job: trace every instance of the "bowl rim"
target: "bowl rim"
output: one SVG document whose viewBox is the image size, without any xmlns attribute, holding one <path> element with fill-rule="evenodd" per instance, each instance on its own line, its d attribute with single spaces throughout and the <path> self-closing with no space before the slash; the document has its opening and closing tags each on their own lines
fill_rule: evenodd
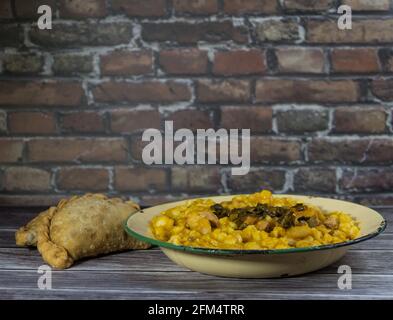
<svg viewBox="0 0 393 320">
<path fill-rule="evenodd" d="M 386 229 L 387 223 L 386 219 L 381 214 L 377 213 L 381 216 L 382 220 L 378 228 L 373 232 L 352 240 L 331 244 L 307 247 L 296 248 L 276 249 L 221 249 L 201 247 L 197 247 L 178 245 L 146 236 L 137 232 L 129 227 L 128 222 L 135 214 L 143 212 L 144 208 L 129 215 L 123 225 L 126 232 L 138 240 L 163 248 L 194 253 L 203 254 L 235 255 L 258 254 L 279 254 L 292 253 L 316 251 L 332 249 L 353 245 L 375 237 L 380 234 Z M 195 199 L 185 199 L 180 201 L 167 202 L 160 205 L 186 201 Z M 331 199 L 333 200 L 352 203 L 352 202 L 335 199 Z M 209 196 L 204 198 L 221 197 L 219 196 Z M 318 198 L 320 197 L 306 196 L 312 198 Z M 295 197 L 304 195 L 292 195 Z M 327 200 L 332 198 L 323 198 Z M 154 208 L 154 206 L 147 209 Z M 291 196 L 290 194 L 285 196 Z"/>
</svg>

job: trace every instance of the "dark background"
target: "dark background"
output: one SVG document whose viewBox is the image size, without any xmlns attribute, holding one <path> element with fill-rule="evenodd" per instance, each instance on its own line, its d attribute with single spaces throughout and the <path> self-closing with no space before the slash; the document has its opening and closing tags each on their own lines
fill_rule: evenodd
<svg viewBox="0 0 393 320">
<path fill-rule="evenodd" d="M 370 204 L 393 204 L 393 168 L 392 108 L 393 104 L 393 14 L 391 0 L 306 1 L 302 0 L 261 1 L 255 0 L 140 0 L 48 0 L 44 1 L 0 0 L 0 205 L 49 205 L 66 195 L 90 191 L 131 196 L 144 205 L 197 195 L 246 192 L 267 188 L 277 192 L 323 194 Z M 177 128 L 252 128 L 251 148 L 252 170 L 247 176 L 231 176 L 229 166 L 146 166 L 140 161 L 142 145 L 140 135 L 146 128 L 163 128 L 163 120 L 173 120 Z M 353 30 L 341 31 L 337 28 L 337 5 L 348 4 L 353 8 Z M 52 30 L 38 30 L 36 8 L 41 4 L 50 5 L 54 13 Z"/>
</svg>

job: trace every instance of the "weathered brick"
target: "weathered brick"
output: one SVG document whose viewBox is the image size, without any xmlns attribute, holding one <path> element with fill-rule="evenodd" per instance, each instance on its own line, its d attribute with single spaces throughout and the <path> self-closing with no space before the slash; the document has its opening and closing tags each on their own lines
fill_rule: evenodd
<svg viewBox="0 0 393 320">
<path fill-rule="evenodd" d="M 280 48 L 276 49 L 275 54 L 277 58 L 277 64 L 279 72 L 288 73 L 322 73 L 324 70 L 324 55 L 322 49 L 306 48 L 292 48 L 289 47 L 285 48 Z"/>
<path fill-rule="evenodd" d="M 48 106 L 79 106 L 85 102 L 85 96 L 81 84 L 77 82 L 54 81 L 49 81 L 45 82 L 41 81 L 4 81 L 0 81 L 0 105 L 22 105 L 31 106 L 35 105 Z"/>
<path fill-rule="evenodd" d="M 169 41 L 176 42 L 180 44 L 195 44 L 201 41 L 216 43 L 216 42 L 227 41 L 231 40 L 237 43 L 246 43 L 248 40 L 248 32 L 246 28 L 242 26 L 236 26 L 230 21 L 222 21 L 220 22 L 215 21 L 209 22 L 190 23 L 186 22 L 156 23 L 142 23 L 142 38 L 146 41 Z"/>
<path fill-rule="evenodd" d="M 50 32 L 36 28 L 32 28 L 29 33 L 30 38 L 33 43 L 37 45 L 49 48 L 57 47 L 64 48 L 78 48 L 82 46 L 102 46 L 107 45 L 109 46 L 128 43 L 132 36 L 132 26 L 130 23 L 120 22 L 100 23 L 90 22 L 81 22 L 76 24 L 58 23 L 52 23 L 52 28 Z"/>
<path fill-rule="evenodd" d="M 86 168 L 71 167 L 67 168 L 61 168 L 57 171 L 56 176 L 56 182 L 58 189 L 63 190 L 76 190 L 91 191 L 104 191 L 108 189 L 109 181 L 109 173 L 107 169 L 101 168 Z"/>
<path fill-rule="evenodd" d="M 174 0 L 173 2 L 173 6 L 177 15 L 185 14 L 202 15 L 207 15 L 217 13 L 218 9 L 218 1 L 216 0 L 190 0 L 186 1 L 182 0 Z"/>
<path fill-rule="evenodd" d="M 234 15 L 251 14 L 269 14 L 277 12 L 277 4 L 275 0 L 224 0 L 224 5 L 223 9 L 225 13 Z"/>
<path fill-rule="evenodd" d="M 88 111 L 83 111 L 79 112 L 66 113 L 61 115 L 60 125 L 63 132 L 70 133 L 101 133 L 105 132 L 105 116 L 102 112 Z"/>
<path fill-rule="evenodd" d="M 38 138 L 27 141 L 28 155 L 28 160 L 32 162 L 95 162 L 118 161 L 123 161 L 127 160 L 127 144 L 125 140 L 121 138 L 56 138 L 50 139 Z"/>
<path fill-rule="evenodd" d="M 325 130 L 328 128 L 328 124 L 329 118 L 327 110 L 300 109 L 292 109 L 294 110 L 277 111 L 276 117 L 278 130 L 279 132 L 294 133 L 299 133 L 312 132 Z"/>
<path fill-rule="evenodd" d="M 141 191 L 145 193 L 150 189 L 159 190 L 165 190 L 167 182 L 167 173 L 165 169 L 159 168 L 133 167 L 116 167 L 115 170 L 115 186 L 116 190 L 123 191 Z"/>
<path fill-rule="evenodd" d="M 308 156 L 311 161 L 322 161 L 346 163 L 389 163 L 393 161 L 393 140 L 391 139 L 376 138 L 370 139 L 366 138 L 360 139 L 348 139 L 344 138 L 342 139 L 332 138 L 314 138 L 308 146 Z"/>
<path fill-rule="evenodd" d="M 340 188 L 345 191 L 358 192 L 376 192 L 391 191 L 393 187 L 393 170 L 390 168 L 384 168 L 372 169 L 368 168 L 362 169 L 358 168 L 356 169 L 344 169 L 339 184 Z"/>
<path fill-rule="evenodd" d="M 110 112 L 111 119 L 110 124 L 112 132 L 121 133 L 131 133 L 140 130 L 151 128 L 160 128 L 160 116 L 157 110 L 118 109 Z"/>
<path fill-rule="evenodd" d="M 61 18 L 97 18 L 104 17 L 107 13 L 106 5 L 104 0 L 60 0 L 59 7 L 59 14 Z"/>
<path fill-rule="evenodd" d="M 204 129 L 213 128 L 214 126 L 211 118 L 208 111 L 198 110 L 190 109 L 192 110 L 182 110 L 176 111 L 170 114 L 166 120 L 172 120 L 175 130 L 182 128 L 186 128 L 191 130 Z"/>
<path fill-rule="evenodd" d="M 178 190 L 190 192 L 217 191 L 220 187 L 220 179 L 219 168 L 212 166 L 188 166 L 186 167 L 173 167 L 171 171 L 171 177 L 172 187 L 174 190 Z"/>
<path fill-rule="evenodd" d="M 56 132 L 56 128 L 55 119 L 53 113 L 41 112 L 12 112 L 8 114 L 8 126 L 10 134 L 47 134 Z"/>
<path fill-rule="evenodd" d="M 200 102 L 248 102 L 250 99 L 250 90 L 251 90 L 249 81 L 243 80 L 234 80 L 201 80 L 197 82 L 197 100 Z"/>
<path fill-rule="evenodd" d="M 38 7 L 42 5 L 48 5 L 52 10 L 52 14 L 56 13 L 55 12 L 56 6 L 55 0 L 15 0 L 15 4 L 16 16 L 17 18 L 38 20 L 37 19 L 41 15 L 37 13 Z"/>
<path fill-rule="evenodd" d="M 7 131 L 7 117 L 6 112 L 0 110 L 0 133 L 3 133 Z"/>
<path fill-rule="evenodd" d="M 282 19 L 270 18 L 272 19 L 267 19 L 261 22 L 255 22 L 255 28 L 257 39 L 261 42 L 294 42 L 300 39 L 300 28 L 299 24 L 296 20 L 290 19 Z"/>
<path fill-rule="evenodd" d="M 12 25 L 2 24 L 0 30 L 0 46 L 3 47 L 18 47 L 22 45 L 23 43 L 23 31 L 20 25 Z"/>
<path fill-rule="evenodd" d="M 336 189 L 336 174 L 335 169 L 325 168 L 319 168 L 309 167 L 307 168 L 302 168 L 298 169 L 294 175 L 294 181 L 293 183 L 295 191 L 303 192 L 307 193 L 312 192 L 329 192 L 334 193 Z"/>
<path fill-rule="evenodd" d="M 383 71 L 389 72 L 393 72 L 393 50 L 389 48 L 380 48 L 378 54 L 380 63 L 382 67 Z"/>
<path fill-rule="evenodd" d="M 57 54 L 52 58 L 54 59 L 52 67 L 53 72 L 57 75 L 75 75 L 79 74 L 92 73 L 93 69 L 92 55 L 65 54 Z"/>
<path fill-rule="evenodd" d="M 375 44 L 380 43 L 389 43 L 393 42 L 393 19 L 369 19 L 365 20 L 352 20 L 352 29 L 340 30 L 338 28 L 336 20 L 308 20 L 306 24 L 307 31 L 306 34 L 306 41 L 312 43 L 371 43 Z"/>
<path fill-rule="evenodd" d="M 372 93 L 378 98 L 382 100 L 383 101 L 393 101 L 393 79 L 376 79 L 372 81 L 371 88 Z"/>
<path fill-rule="evenodd" d="M 252 169 L 247 175 L 241 176 L 228 175 L 227 179 L 227 183 L 230 190 L 235 193 L 236 192 L 244 193 L 245 192 L 255 192 L 259 191 L 263 189 L 267 189 L 273 191 L 279 191 L 283 189 L 285 184 L 285 170 L 279 170 L 263 169 L 257 168 L 259 169 Z"/>
<path fill-rule="evenodd" d="M 258 50 L 238 50 L 234 51 L 220 51 L 215 53 L 213 67 L 213 73 L 217 75 L 229 76 L 232 75 L 241 75 L 262 74 L 266 71 L 265 56 L 265 52 Z"/>
<path fill-rule="evenodd" d="M 8 162 L 13 163 L 22 161 L 23 154 L 24 144 L 22 140 L 0 138 L 0 163 L 3 162 Z"/>
<path fill-rule="evenodd" d="M 301 144 L 298 140 L 283 139 L 279 139 L 267 137 L 252 137 L 250 144 L 250 151 L 251 161 L 259 163 L 261 162 L 266 163 L 289 163 L 301 160 L 302 157 L 301 152 Z"/>
<path fill-rule="evenodd" d="M 332 67 L 333 72 L 361 73 L 378 72 L 380 69 L 377 52 L 374 48 L 353 48 L 349 49 L 333 49 L 331 53 Z"/>
<path fill-rule="evenodd" d="M 21 54 L 8 54 L 4 56 L 3 63 L 3 67 L 6 72 L 17 74 L 29 74 L 38 73 L 42 70 L 43 62 L 43 58 L 36 54 Z"/>
<path fill-rule="evenodd" d="M 264 80 L 258 80 L 256 84 L 256 101 L 259 102 L 353 102 L 358 100 L 359 96 L 359 86 L 356 82 L 348 80 L 298 80 L 276 79 L 266 79 Z"/>
<path fill-rule="evenodd" d="M 131 51 L 117 50 L 119 51 L 114 51 L 101 57 L 100 63 L 101 73 L 104 75 L 138 75 L 147 74 L 152 72 L 153 62 L 152 53 L 148 51 Z"/>
<path fill-rule="evenodd" d="M 207 72 L 208 64 L 208 58 L 207 53 L 208 52 L 192 48 L 190 49 L 180 49 L 164 50 L 160 52 L 159 57 L 159 63 L 162 70 L 166 73 L 171 74 L 175 74 L 179 75 L 186 74 L 194 75 L 203 74 Z"/>
<path fill-rule="evenodd" d="M 352 11 L 388 11 L 390 6 L 390 0 L 377 0 L 379 1 L 371 0 L 342 0 L 342 4 L 348 5 L 351 7 Z"/>
<path fill-rule="evenodd" d="M 386 126 L 386 122 L 387 114 L 382 107 L 365 107 L 341 107 L 336 109 L 334 113 L 334 127 L 333 131 L 339 133 L 383 133 L 387 130 Z"/>
<path fill-rule="evenodd" d="M 112 8 L 117 12 L 123 13 L 131 17 L 160 17 L 166 15 L 166 0 L 142 0 L 144 1 L 136 0 L 112 0 Z"/>
<path fill-rule="evenodd" d="M 11 5 L 11 1 L 7 0 L 9 1 L 1 1 L 0 4 L 0 19 L 12 19 L 13 17 Z"/>
<path fill-rule="evenodd" d="M 229 129 L 246 128 L 250 129 L 252 133 L 267 133 L 271 132 L 272 128 L 272 110 L 270 107 L 260 106 L 243 106 L 239 107 L 221 107 L 220 127 Z"/>
<path fill-rule="evenodd" d="M 186 101 L 191 98 L 191 93 L 189 87 L 185 84 L 172 81 L 163 82 L 155 81 L 148 81 L 144 82 L 105 82 L 98 85 L 93 89 L 93 93 L 94 97 L 97 102 L 158 102 L 162 103 L 165 102 Z"/>
<path fill-rule="evenodd" d="M 4 177 L 4 182 L 5 190 L 10 191 L 45 191 L 50 190 L 50 180 L 51 174 L 47 171 L 39 168 L 23 167 L 10 167 L 5 170 Z"/>
<path fill-rule="evenodd" d="M 317 12 L 326 11 L 330 9 L 334 6 L 334 0 L 311 0 L 313 1 L 307 0 L 283 0 L 283 6 L 285 11 L 289 11 L 290 12 L 294 11 L 311 12 Z"/>
</svg>

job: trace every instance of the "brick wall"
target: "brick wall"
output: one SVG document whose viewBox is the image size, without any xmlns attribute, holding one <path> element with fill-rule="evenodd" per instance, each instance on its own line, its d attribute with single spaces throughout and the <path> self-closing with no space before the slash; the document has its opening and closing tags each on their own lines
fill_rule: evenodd
<svg viewBox="0 0 393 320">
<path fill-rule="evenodd" d="M 393 204 L 393 148 L 392 125 L 393 89 L 393 11 L 391 0 L 171 0 L 0 0 L 0 205 L 46 205 L 65 195 L 89 191 L 100 191 L 112 194 L 131 195 L 146 205 L 192 195 L 246 192 L 266 187 L 278 192 L 323 194 L 373 204 Z M 252 170 L 247 176 L 231 176 L 228 167 L 210 166 L 144 166 L 141 161 L 141 132 L 147 128 L 162 128 L 164 120 L 173 120 L 176 127 L 199 128 L 252 128 L 251 150 Z M 36 8 L 42 3 L 51 5 L 54 14 L 52 30 L 38 30 Z M 336 8 L 341 3 L 350 5 L 353 10 L 352 30 L 338 31 Z"/>
</svg>

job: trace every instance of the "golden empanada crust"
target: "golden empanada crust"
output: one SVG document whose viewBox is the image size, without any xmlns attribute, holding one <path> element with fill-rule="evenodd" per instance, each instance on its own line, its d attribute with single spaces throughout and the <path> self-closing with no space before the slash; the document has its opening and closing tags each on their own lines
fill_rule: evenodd
<svg viewBox="0 0 393 320">
<path fill-rule="evenodd" d="M 140 207 L 132 201 L 124 201 L 118 198 L 110 198 L 100 194 L 87 194 L 83 196 L 75 196 L 68 200 L 61 200 L 57 207 L 53 207 L 42 213 L 28 224 L 16 232 L 17 245 L 34 245 L 34 241 L 26 240 L 35 240 L 39 251 L 46 262 L 54 267 L 62 269 L 70 267 L 77 259 L 128 249 L 146 249 L 151 246 L 127 235 L 123 228 L 123 223 L 129 215 L 137 211 Z"/>
</svg>

